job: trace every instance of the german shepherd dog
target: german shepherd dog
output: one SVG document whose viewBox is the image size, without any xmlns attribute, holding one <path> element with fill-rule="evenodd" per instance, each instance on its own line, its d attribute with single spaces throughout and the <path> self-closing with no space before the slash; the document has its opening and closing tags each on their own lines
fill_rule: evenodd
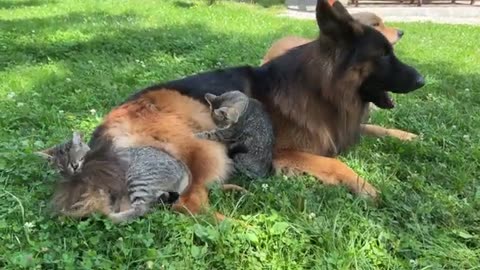
<svg viewBox="0 0 480 270">
<path fill-rule="evenodd" d="M 386 26 L 381 18 L 375 14 L 370 12 L 360 12 L 358 13 L 351 14 L 354 19 L 361 23 L 372 27 L 384 35 L 391 44 L 394 45 L 403 37 L 405 31 L 395 28 Z M 277 57 L 284 54 L 289 50 L 296 47 L 312 42 L 314 40 L 296 36 L 286 36 L 274 42 L 267 51 L 260 64 L 264 64 Z M 417 135 L 406 131 L 390 128 L 385 128 L 377 125 L 367 124 L 361 124 L 361 133 L 368 136 L 379 137 L 390 136 L 405 141 L 409 141 L 415 139 Z M 370 110 L 367 110 L 364 116 L 364 122 L 366 122 L 369 118 L 370 111 L 376 109 L 375 106 L 370 106 Z M 335 1 L 329 0 L 329 2 L 332 6 Z"/>
<path fill-rule="evenodd" d="M 414 68 L 403 63 L 396 57 L 388 40 L 379 32 L 354 20 L 343 6 L 337 1 L 331 7 L 326 0 L 317 0 L 316 19 L 321 33 L 316 40 L 296 48 L 260 67 L 243 66 L 210 71 L 149 87 L 134 94 L 122 104 L 112 110 L 94 132 L 89 144 L 93 152 L 125 147 L 152 146 L 167 151 L 187 164 L 192 174 L 192 181 L 173 207 L 176 210 L 194 214 L 202 211 L 208 204 L 207 183 L 228 178 L 231 164 L 224 145 L 216 142 L 197 139 L 193 134 L 214 128 L 204 96 L 208 92 L 218 95 L 231 90 L 241 90 L 249 96 L 262 102 L 270 115 L 274 126 L 276 141 L 274 157 L 274 166 L 277 171 L 305 172 L 314 176 L 324 183 L 333 185 L 344 184 L 357 195 L 377 197 L 377 190 L 346 165 L 334 157 L 356 143 L 360 133 L 362 116 L 370 101 L 382 109 L 394 107 L 387 91 L 398 93 L 408 93 L 424 86 L 424 79 Z M 95 211 L 106 211 L 95 201 L 106 202 L 105 193 L 100 192 L 102 184 L 112 182 L 104 176 L 85 182 L 83 191 L 64 186 L 56 191 L 57 197 L 69 196 L 70 200 L 59 200 L 56 205 L 68 214 L 74 200 L 76 216 L 83 216 Z M 94 152 L 89 159 L 95 159 Z M 95 183 L 97 188 L 91 192 Z M 121 194 L 107 194 L 112 195 L 125 196 Z"/>
</svg>

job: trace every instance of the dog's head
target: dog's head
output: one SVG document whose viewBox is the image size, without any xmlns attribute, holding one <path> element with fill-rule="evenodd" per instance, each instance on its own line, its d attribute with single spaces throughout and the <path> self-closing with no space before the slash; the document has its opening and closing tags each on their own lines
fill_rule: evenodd
<svg viewBox="0 0 480 270">
<path fill-rule="evenodd" d="M 393 108 L 394 104 L 387 92 L 402 93 L 407 93 L 420 88 L 425 84 L 423 76 L 414 68 L 401 62 L 396 56 L 390 43 L 380 32 L 355 20 L 338 0 L 331 5 L 325 0 L 317 0 L 316 19 L 321 33 L 318 41 L 322 51 L 328 51 L 335 63 L 332 71 L 333 75 L 331 83 L 333 86 L 338 79 L 358 84 L 355 95 L 359 95 L 363 102 L 371 102 L 381 108 Z"/>
<path fill-rule="evenodd" d="M 401 39 L 405 32 L 396 28 L 386 26 L 381 18 L 375 14 L 370 12 L 360 12 L 358 13 L 351 14 L 353 18 L 361 23 L 372 27 L 384 35 L 387 40 L 393 45 L 397 43 Z"/>
</svg>

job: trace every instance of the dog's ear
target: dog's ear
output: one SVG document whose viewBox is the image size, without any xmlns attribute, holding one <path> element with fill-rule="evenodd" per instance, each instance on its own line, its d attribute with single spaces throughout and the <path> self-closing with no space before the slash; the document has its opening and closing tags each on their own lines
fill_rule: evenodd
<svg viewBox="0 0 480 270">
<path fill-rule="evenodd" d="M 316 8 L 316 18 L 318 26 L 322 35 L 325 35 L 336 41 L 348 41 L 355 37 L 361 31 L 361 26 L 358 24 L 339 1 L 335 1 L 331 3 L 333 1 L 327 0 L 318 0 Z"/>
<path fill-rule="evenodd" d="M 331 6 L 334 11 L 335 12 L 339 15 L 346 18 L 354 20 L 350 13 L 348 11 L 343 5 L 340 1 L 333 1 L 332 3 L 331 1 Z"/>
<path fill-rule="evenodd" d="M 206 100 L 210 107 L 211 108 L 212 108 L 212 104 L 217 97 L 216 95 L 210 93 L 206 93 L 204 96 L 205 100 Z"/>
</svg>

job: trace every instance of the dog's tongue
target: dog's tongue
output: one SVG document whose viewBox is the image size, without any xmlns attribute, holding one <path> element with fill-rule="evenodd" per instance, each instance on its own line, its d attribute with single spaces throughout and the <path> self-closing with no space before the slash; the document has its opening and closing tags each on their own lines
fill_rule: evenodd
<svg viewBox="0 0 480 270">
<path fill-rule="evenodd" d="M 377 102 L 374 104 L 383 109 L 391 109 L 395 106 L 393 101 L 389 95 L 387 91 L 383 92 L 381 96 Z"/>
<path fill-rule="evenodd" d="M 389 92 L 385 92 L 385 96 L 386 102 L 388 108 L 394 108 L 395 105 L 394 104 L 393 100 L 388 93 Z"/>
</svg>

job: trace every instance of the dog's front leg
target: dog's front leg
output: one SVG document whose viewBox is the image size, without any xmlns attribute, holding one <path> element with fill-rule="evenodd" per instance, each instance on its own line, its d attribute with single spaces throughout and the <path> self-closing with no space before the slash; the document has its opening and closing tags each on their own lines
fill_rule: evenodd
<svg viewBox="0 0 480 270">
<path fill-rule="evenodd" d="M 399 139 L 403 141 L 410 141 L 415 139 L 419 136 L 417 135 L 412 133 L 397 129 L 393 129 L 385 128 L 380 126 L 368 124 L 362 124 L 361 127 L 361 131 L 363 135 L 365 135 L 375 137 L 383 137 L 388 136 L 393 137 Z"/>
<path fill-rule="evenodd" d="M 324 157 L 304 152 L 289 150 L 276 151 L 274 158 L 274 167 L 276 171 L 290 170 L 294 172 L 304 172 L 312 175 L 325 184 L 336 185 L 342 184 L 346 186 L 354 193 L 363 196 L 375 198 L 377 197 L 377 190 L 371 185 L 354 172 L 354 171 L 345 164 L 337 159 Z"/>
</svg>

